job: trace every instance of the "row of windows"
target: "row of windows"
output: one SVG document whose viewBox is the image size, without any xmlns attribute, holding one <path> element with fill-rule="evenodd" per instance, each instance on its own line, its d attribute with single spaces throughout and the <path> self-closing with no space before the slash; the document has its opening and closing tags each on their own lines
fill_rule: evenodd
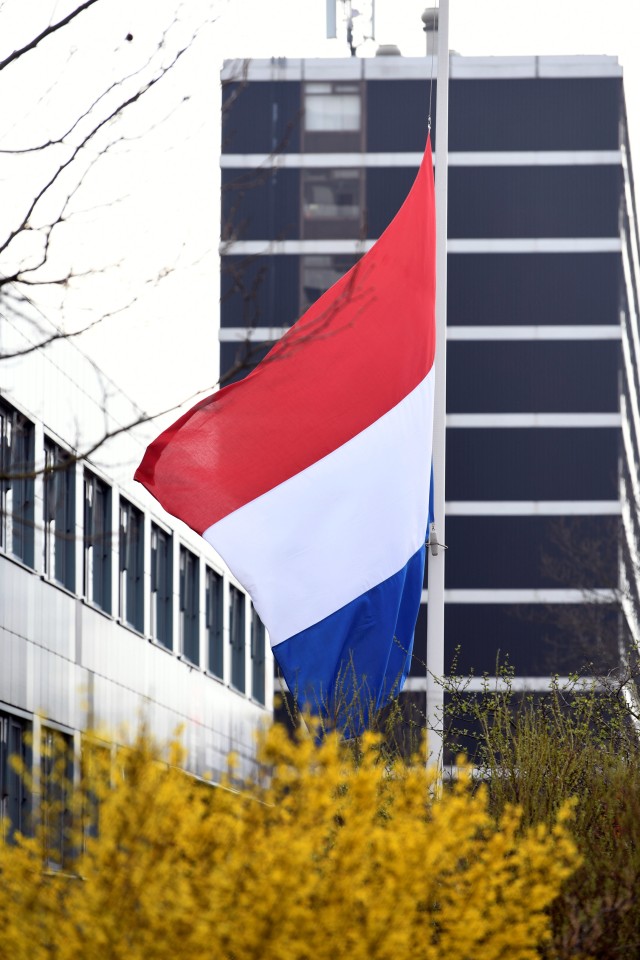
<svg viewBox="0 0 640 960">
<path fill-rule="evenodd" d="M 625 625 L 618 604 L 589 603 L 586 593 L 584 603 L 511 604 L 497 603 L 474 604 L 446 603 L 445 608 L 445 629 L 444 670 L 447 675 L 470 676 L 497 676 L 505 666 L 513 668 L 516 678 L 564 676 L 581 672 L 587 675 L 607 675 L 619 665 L 619 652 Z M 417 623 L 410 674 L 414 677 L 426 677 L 427 605 L 422 603 Z"/>
<path fill-rule="evenodd" d="M 449 326 L 553 325 L 618 323 L 622 283 L 620 254 L 596 253 L 526 253 L 448 254 L 447 299 Z M 305 255 L 286 254 L 246 258 L 226 254 L 221 260 L 221 327 L 286 327 L 295 321 L 299 315 L 356 263 L 356 255 Z"/>
<path fill-rule="evenodd" d="M 44 725 L 40 727 L 38 750 L 39 763 L 37 774 L 33 764 L 33 725 L 23 718 L 0 710 L 0 839 L 11 842 L 15 832 L 32 835 L 35 825 L 35 814 L 39 814 L 46 849 L 45 854 L 48 866 L 55 869 L 64 865 L 70 853 L 71 802 L 68 795 L 73 781 L 74 750 L 72 737 L 58 732 Z M 38 783 L 38 811 L 36 811 L 31 785 L 34 781 Z"/>
<path fill-rule="evenodd" d="M 83 474 L 82 595 L 90 603 L 109 615 L 116 614 L 122 622 L 142 634 L 145 630 L 145 569 L 149 568 L 149 635 L 168 651 L 176 649 L 184 659 L 225 680 L 223 626 L 224 578 L 185 546 L 179 544 L 177 577 L 178 637 L 174 638 L 174 551 L 172 535 L 157 524 L 150 524 L 150 544 L 145 542 L 144 512 L 120 496 L 118 530 L 112 531 L 112 487 L 86 468 Z M 35 529 L 40 519 L 35 514 L 34 427 L 25 417 L 5 404 L 0 404 L 0 543 L 1 549 L 34 569 Z M 77 473 L 74 460 L 54 442 L 45 438 L 42 519 L 45 576 L 73 593 L 78 592 L 76 537 L 76 491 Z M 228 602 L 229 612 L 230 682 L 239 692 L 246 692 L 245 649 L 247 598 L 243 592 L 230 584 Z M 265 629 L 254 609 L 250 608 L 251 696 L 263 704 L 265 700 Z M 113 611 L 112 564 L 114 535 L 118 542 L 117 583 L 117 611 Z M 204 651 L 201 647 L 200 579 L 204 576 Z"/>
<path fill-rule="evenodd" d="M 72 802 L 72 791 L 80 782 L 111 775 L 112 754 L 109 746 L 83 737 L 79 752 L 73 735 L 55 730 L 45 724 L 35 724 L 8 711 L 0 710 L 0 841 L 12 842 L 17 831 L 31 837 L 38 827 L 44 846 L 43 853 L 46 866 L 54 871 L 67 866 L 78 852 L 78 840 L 96 835 L 98 826 L 99 800 L 89 789 L 83 794 L 81 807 Z"/>
<path fill-rule="evenodd" d="M 335 167 L 329 168 L 287 168 L 268 170 L 222 168 L 222 240 L 350 239 L 379 237 L 402 205 L 417 173 L 415 167 Z M 618 215 L 622 186 L 622 172 L 617 165 L 468 166 L 451 166 L 449 173 L 448 238 L 573 238 L 614 237 L 618 235 Z"/>
<path fill-rule="evenodd" d="M 421 80 L 400 79 L 309 82 L 283 81 L 223 82 L 222 150 L 231 153 L 309 152 L 370 151 L 421 151 L 426 140 L 429 97 L 429 78 Z M 449 146 L 452 151 L 509 150 L 566 150 L 615 149 L 619 146 L 619 120 L 622 84 L 620 78 L 596 77 L 559 78 L 451 79 L 449 87 Z M 431 99 L 434 143 L 437 134 L 436 81 Z M 600 118 L 598 125 L 593 123 L 594 114 Z"/>
</svg>

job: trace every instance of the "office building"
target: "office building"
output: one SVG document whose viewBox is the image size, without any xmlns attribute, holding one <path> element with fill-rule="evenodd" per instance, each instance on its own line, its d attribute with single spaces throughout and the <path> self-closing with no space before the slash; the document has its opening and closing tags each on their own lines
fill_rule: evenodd
<svg viewBox="0 0 640 960">
<path fill-rule="evenodd" d="M 256 729 L 271 715 L 273 671 L 262 625 L 245 593 L 203 539 L 166 514 L 131 477 L 147 443 L 159 429 L 154 422 L 141 431 L 121 429 L 138 420 L 141 413 L 70 340 L 59 340 L 40 350 L 30 348 L 51 331 L 43 318 L 2 317 L 2 385 L 0 407 L 0 831 L 29 830 L 34 797 L 9 757 L 23 757 L 42 796 L 52 776 L 50 748 L 57 734 L 69 752 L 70 771 L 79 771 L 87 730 L 94 739 L 128 743 L 143 722 L 159 744 L 178 736 L 185 749 L 185 768 L 195 776 L 219 780 L 227 768 L 227 753 L 236 753 L 240 776 L 253 771 Z M 94 441 L 112 433 L 113 438 L 82 458 Z"/>
<path fill-rule="evenodd" d="M 637 223 L 621 67 L 613 56 L 469 58 L 453 54 L 450 61 L 449 128 L 447 454 L 445 664 L 476 675 L 467 688 L 474 691 L 508 660 L 521 687 L 546 690 L 551 678 L 587 669 L 599 674 L 618 665 L 640 640 L 637 624 L 636 553 L 640 421 L 638 295 L 640 273 Z M 228 61 L 222 72 L 223 89 L 220 368 L 241 377 L 308 305 L 357 261 L 386 227 L 409 191 L 425 145 L 430 98 L 436 140 L 435 89 L 430 92 L 431 61 L 393 55 L 345 59 Z M 414 660 L 406 690 L 425 704 L 426 607 L 418 619 Z"/>
</svg>

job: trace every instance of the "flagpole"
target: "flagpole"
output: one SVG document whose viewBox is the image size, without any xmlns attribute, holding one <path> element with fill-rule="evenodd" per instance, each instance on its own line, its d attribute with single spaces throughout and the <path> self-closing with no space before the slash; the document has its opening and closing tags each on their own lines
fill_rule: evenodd
<svg viewBox="0 0 640 960">
<path fill-rule="evenodd" d="M 448 164 L 449 4 L 448 0 L 440 0 L 438 15 L 435 178 L 436 238 L 436 338 L 433 444 L 434 525 L 429 538 L 437 543 L 428 550 L 428 582 L 426 672 L 426 715 L 428 735 L 427 764 L 442 767 L 442 736 L 440 732 L 443 720 L 444 691 L 440 681 L 444 675 L 444 611 L 445 551 L 436 544 L 445 544 L 445 426 L 446 404 L 446 336 L 447 314 L 447 218 Z"/>
</svg>

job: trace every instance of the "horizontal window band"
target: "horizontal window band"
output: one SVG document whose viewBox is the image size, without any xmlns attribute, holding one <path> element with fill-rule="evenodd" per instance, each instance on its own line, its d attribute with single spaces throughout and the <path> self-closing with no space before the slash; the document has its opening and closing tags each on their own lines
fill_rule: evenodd
<svg viewBox="0 0 640 960">
<path fill-rule="evenodd" d="M 614 428 L 622 426 L 620 413 L 568 413 L 463 413 L 446 415 L 446 424 L 448 428 L 510 428 Z"/>
<path fill-rule="evenodd" d="M 517 676 L 510 678 L 490 676 L 472 676 L 458 675 L 451 677 L 445 676 L 445 681 L 448 679 L 453 682 L 458 693 L 488 693 L 511 690 L 515 693 L 526 692 L 548 692 L 552 689 L 559 688 L 569 693 L 579 690 L 584 691 L 594 689 L 598 691 L 606 688 L 590 677 L 580 678 L 565 676 Z M 405 681 L 402 692 L 426 693 L 427 680 L 426 676 L 408 676 Z M 274 689 L 283 693 L 290 692 L 283 677 L 277 674 L 274 681 Z"/>
<path fill-rule="evenodd" d="M 270 154 L 221 154 L 220 166 L 225 169 L 242 169 L 246 170 L 292 168 L 308 169 L 313 168 L 360 168 L 383 167 L 387 168 L 408 167 L 418 169 L 423 155 L 418 152 L 395 152 L 373 153 L 352 152 L 314 153 L 290 153 L 282 152 Z M 464 167 L 545 166 L 583 166 L 622 165 L 622 153 L 618 150 L 576 150 L 572 151 L 477 151 L 453 152 L 448 154 L 448 165 Z"/>
<path fill-rule="evenodd" d="M 468 238 L 449 239 L 447 245 L 448 254 L 527 253 L 616 253 L 622 250 L 620 237 L 583 238 Z M 221 255 L 247 256 L 264 255 L 362 254 L 371 249 L 376 240 L 370 239 L 303 240 L 293 239 L 279 241 L 257 240 L 233 240 L 220 242 L 219 251 Z"/>
<path fill-rule="evenodd" d="M 617 340 L 621 339 L 621 327 L 617 325 L 566 325 L 556 326 L 550 325 L 498 326 L 448 326 L 447 331 L 447 341 L 512 341 Z M 287 331 L 287 327 L 228 327 L 219 329 L 219 342 L 247 342 L 268 343 L 278 339 Z"/>
<path fill-rule="evenodd" d="M 459 341 L 521 341 L 538 340 L 542 341 L 557 340 L 620 340 L 622 335 L 620 325 L 550 325 L 529 325 L 517 326 L 513 325 L 473 326 L 447 326 L 447 339 Z"/>
<path fill-rule="evenodd" d="M 589 677 L 576 679 L 568 676 L 517 676 L 509 678 L 490 676 L 462 676 L 453 677 L 458 693 L 488 693 L 511 690 L 515 693 L 526 692 L 547 692 L 558 687 L 568 693 L 580 690 L 604 689 L 597 681 Z M 403 692 L 426 692 L 427 686 L 427 677 L 409 676 L 405 682 Z"/>
<path fill-rule="evenodd" d="M 437 74 L 437 55 L 432 59 L 424 57 L 317 58 L 282 58 L 245 60 L 233 59 L 224 61 L 220 77 L 223 82 L 323 81 L 390 80 L 412 79 L 428 81 L 430 73 Z M 622 68 L 616 56 L 598 55 L 472 57 L 450 54 L 450 80 L 483 80 L 529 78 L 622 77 Z"/>
<path fill-rule="evenodd" d="M 510 589 L 489 588 L 485 589 L 444 589 L 444 603 L 457 604 L 578 604 L 598 602 L 603 603 L 612 603 L 617 599 L 615 590 L 607 588 L 596 588 L 587 590 L 567 588 L 528 588 Z M 428 603 L 428 590 L 422 590 L 421 603 Z"/>
<path fill-rule="evenodd" d="M 461 254 L 486 253 L 587 253 L 622 252 L 622 243 L 619 237 L 609 237 L 593 238 L 589 237 L 569 238 L 461 238 L 449 240 L 447 244 L 448 253 Z"/>
<path fill-rule="evenodd" d="M 621 515 L 621 505 L 619 501 L 612 500 L 580 501 L 513 501 L 453 501 L 445 503 L 445 516 L 466 516 L 470 517 L 483 516 L 499 517 L 506 516 L 593 516 Z"/>
</svg>

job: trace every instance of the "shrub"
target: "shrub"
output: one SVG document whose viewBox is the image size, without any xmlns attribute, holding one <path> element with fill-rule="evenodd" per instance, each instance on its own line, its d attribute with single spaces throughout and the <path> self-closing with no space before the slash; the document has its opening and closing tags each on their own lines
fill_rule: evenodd
<svg viewBox="0 0 640 960">
<path fill-rule="evenodd" d="M 260 744 L 261 771 L 254 782 L 235 788 L 232 769 L 226 784 L 218 788 L 189 778 L 171 762 L 163 762 L 145 736 L 118 757 L 111 770 L 91 774 L 74 797 L 73 866 L 65 872 L 43 869 L 43 824 L 32 839 L 18 836 L 16 844 L 0 844 L 0 955 L 19 960 L 76 960 L 80 957 L 137 960 L 228 958 L 235 960 L 320 960 L 342 956 L 365 960 L 416 956 L 452 960 L 529 960 L 549 937 L 548 908 L 580 860 L 567 830 L 571 804 L 563 804 L 549 823 L 523 826 L 521 808 L 506 803 L 497 819 L 490 814 L 486 789 L 472 790 L 467 774 L 441 794 L 421 762 L 406 764 L 385 761 L 379 737 L 365 733 L 357 751 L 344 747 L 334 734 L 319 744 L 274 726 Z M 98 810 L 99 830 L 90 829 Z"/>
<path fill-rule="evenodd" d="M 640 744 L 634 719 L 620 687 L 605 683 L 584 683 L 575 678 L 565 689 L 555 684 L 548 695 L 515 695 L 507 675 L 502 684 L 485 690 L 484 697 L 466 697 L 463 682 L 449 689 L 449 723 L 451 735 L 476 731 L 475 763 L 489 790 L 489 809 L 497 820 L 515 803 L 521 808 L 523 828 L 541 822 L 551 825 L 570 796 L 577 800 L 571 830 L 582 858 L 582 865 L 563 884 L 562 891 L 550 909 L 552 933 L 543 954 L 553 960 L 590 957 L 606 960 L 640 956 L 640 913 L 637 908 L 637 893 L 640 888 Z"/>
</svg>

